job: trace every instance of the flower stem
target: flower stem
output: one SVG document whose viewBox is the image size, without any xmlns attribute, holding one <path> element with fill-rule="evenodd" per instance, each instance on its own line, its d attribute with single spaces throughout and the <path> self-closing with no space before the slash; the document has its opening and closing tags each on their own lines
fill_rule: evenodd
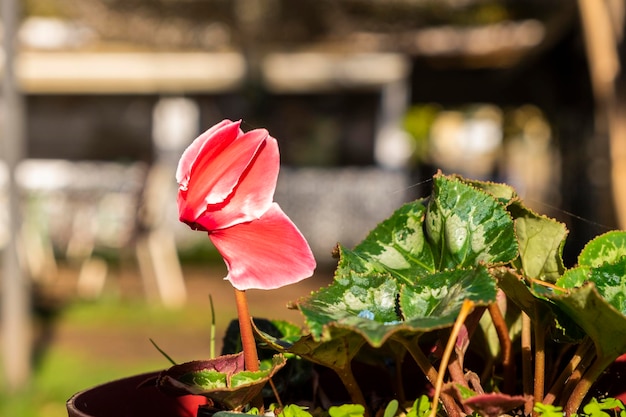
<svg viewBox="0 0 626 417">
<path fill-rule="evenodd" d="M 244 356 L 245 369 L 248 371 L 259 371 L 259 363 L 255 340 L 252 329 L 251 317 L 249 311 L 245 291 L 235 289 L 235 297 L 242 345 Z"/>
</svg>

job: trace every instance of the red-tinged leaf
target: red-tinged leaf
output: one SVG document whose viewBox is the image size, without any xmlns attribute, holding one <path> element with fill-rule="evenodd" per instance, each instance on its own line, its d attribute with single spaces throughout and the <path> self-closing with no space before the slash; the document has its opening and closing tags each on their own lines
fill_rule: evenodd
<svg viewBox="0 0 626 417">
<path fill-rule="evenodd" d="M 218 250 L 224 258 L 229 270 L 227 278 L 235 288 L 240 290 L 255 289 L 272 289 L 295 283 L 312 275 L 315 267 L 315 261 L 308 244 L 298 229 L 284 213 L 277 204 L 273 203 L 269 210 L 259 219 L 251 222 L 239 224 L 228 228 L 211 232 L 209 236 Z"/>
<path fill-rule="evenodd" d="M 469 407 L 484 417 L 498 417 L 514 409 L 523 405 L 528 401 L 532 401 L 532 397 L 525 397 L 520 395 L 514 396 L 501 393 L 484 393 L 478 394 L 471 390 L 457 384 L 447 384 L 446 391 L 455 396 L 462 402 L 462 404 Z"/>
<path fill-rule="evenodd" d="M 512 396 L 501 393 L 490 393 L 478 395 L 464 401 L 464 404 L 468 406 L 483 416 L 488 417 L 497 417 L 509 411 L 525 404 L 526 400 L 525 396 Z"/>
<path fill-rule="evenodd" d="M 210 360 L 194 361 L 174 366 L 160 373 L 156 382 L 158 388 L 165 393 L 178 396 L 183 395 L 201 395 L 207 397 L 220 407 L 233 410 L 239 410 L 259 394 L 266 383 L 273 376 L 286 364 L 286 359 L 281 355 L 276 355 L 272 358 L 271 362 L 258 371 L 244 371 L 244 359 L 242 353 L 231 355 L 224 355 Z"/>
<path fill-rule="evenodd" d="M 202 370 L 209 370 L 216 371 L 225 375 L 227 379 L 235 373 L 245 371 L 243 352 L 229 355 L 223 355 L 210 360 L 203 360 L 189 362 L 175 365 L 160 374 L 159 380 L 166 376 L 177 379 L 184 375 L 196 372 Z"/>
</svg>

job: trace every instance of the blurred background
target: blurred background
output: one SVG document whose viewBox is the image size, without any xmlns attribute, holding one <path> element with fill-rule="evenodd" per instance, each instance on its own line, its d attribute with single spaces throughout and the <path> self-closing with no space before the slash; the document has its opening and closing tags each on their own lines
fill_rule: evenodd
<svg viewBox="0 0 626 417">
<path fill-rule="evenodd" d="M 209 357 L 211 318 L 209 295 L 214 297 L 218 340 L 235 313 L 223 263 L 203 233 L 194 233 L 177 221 L 175 171 L 180 154 L 197 135 L 223 118 L 242 119 L 244 131 L 264 126 L 278 139 L 283 163 L 275 198 L 308 238 L 320 266 L 314 278 L 273 293 L 250 291 L 252 315 L 299 321 L 298 313 L 286 309 L 286 304 L 326 284 L 332 277 L 331 249 L 338 242 L 351 247 L 403 202 L 430 194 L 430 178 L 437 170 L 512 184 L 531 208 L 565 222 L 571 234 L 563 254 L 570 267 L 585 241 L 612 228 L 626 228 L 626 133 L 623 63 L 624 1 L 620 0 L 124 0 L 0 0 L 3 48 L 0 129 L 0 246 L 2 250 L 0 416 L 64 416 L 64 401 L 76 391 L 111 379 L 167 367 L 168 363 L 149 342 L 150 337 L 179 362 Z"/>
</svg>

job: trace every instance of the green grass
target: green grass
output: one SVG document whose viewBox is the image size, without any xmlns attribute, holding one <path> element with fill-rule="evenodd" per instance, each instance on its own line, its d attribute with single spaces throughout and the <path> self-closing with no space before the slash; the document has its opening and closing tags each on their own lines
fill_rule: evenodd
<svg viewBox="0 0 626 417">
<path fill-rule="evenodd" d="M 126 376 L 156 369 L 163 364 L 149 363 L 137 363 L 130 366 L 107 362 L 90 362 L 89 366 L 85 366 L 86 358 L 77 357 L 74 353 L 52 349 L 46 356 L 40 367 L 36 369 L 29 387 L 18 394 L 8 395 L 3 388 L 0 394 L 0 415 L 5 416 L 28 417 L 61 417 L 66 416 L 65 403 L 70 396 L 76 392 L 105 382 Z"/>
<path fill-rule="evenodd" d="M 158 328 L 172 326 L 177 326 L 183 323 L 188 327 L 202 329 L 209 331 L 211 322 L 209 302 L 208 296 L 206 306 L 188 305 L 180 309 L 169 309 L 157 304 L 150 304 L 141 299 L 129 300 L 120 300 L 115 297 L 105 297 L 95 302 L 75 302 L 64 309 L 61 314 L 61 320 L 73 326 L 99 327 L 104 326 L 114 326 L 118 328 L 129 327 L 138 327 L 153 326 Z M 216 320 L 220 319 L 219 314 Z"/>
<path fill-rule="evenodd" d="M 18 394 L 8 394 L 0 381 L 0 417 L 66 417 L 65 403 L 70 396 L 79 391 L 111 380 L 167 367 L 168 363 L 166 359 L 156 355 L 141 360 L 119 361 L 94 357 L 85 352 L 78 353 L 67 347 L 61 348 L 53 343 L 43 356 L 31 379 L 29 386 Z M 187 306 L 179 311 L 151 305 L 142 301 L 122 301 L 111 298 L 105 298 L 101 301 L 88 303 L 84 302 L 77 302 L 67 306 L 56 319 L 65 326 L 70 326 L 75 329 L 104 329 L 109 328 L 146 329 L 158 339 L 159 334 L 171 326 L 186 326 L 208 335 L 210 331 L 210 311 L 208 300 L 206 306 Z M 224 327 L 226 319 L 225 315 L 221 321 L 218 316 L 218 324 Z"/>
</svg>

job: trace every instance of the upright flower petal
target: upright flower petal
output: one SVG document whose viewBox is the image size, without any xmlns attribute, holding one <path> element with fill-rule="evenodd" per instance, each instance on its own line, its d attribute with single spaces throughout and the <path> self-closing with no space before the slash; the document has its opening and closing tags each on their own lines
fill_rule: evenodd
<svg viewBox="0 0 626 417">
<path fill-rule="evenodd" d="M 215 210 L 221 205 L 226 205 L 244 175 L 250 170 L 250 166 L 257 157 L 269 136 L 268 132 L 263 129 L 257 129 L 238 136 L 232 141 L 232 128 L 236 125 L 229 125 L 213 133 L 212 138 L 205 139 L 203 135 L 196 140 L 204 140 L 203 146 L 191 148 L 200 152 L 189 169 L 188 179 L 180 183 L 178 196 L 179 216 L 182 221 L 197 227 L 197 220 L 208 210 Z M 272 189 L 265 187 L 257 189 L 257 193 L 270 194 L 264 197 L 270 201 L 264 205 L 266 209 L 270 204 L 275 186 L 275 181 Z M 278 172 L 279 162 L 276 158 L 274 171 Z M 253 215 L 258 215 L 258 209 Z M 224 133 L 227 128 L 231 130 Z"/>
<path fill-rule="evenodd" d="M 279 171 L 279 153 L 277 141 L 273 137 L 268 137 L 264 144 L 259 149 L 254 159 L 250 164 L 248 170 L 241 176 L 240 180 L 226 204 L 222 205 L 209 206 L 206 212 L 195 221 L 206 231 L 226 228 L 238 223 L 248 222 L 259 218 L 271 207 Z"/>
<path fill-rule="evenodd" d="M 200 135 L 183 153 L 176 174 L 179 186 L 178 199 L 179 218 L 194 229 L 206 231 L 224 258 L 229 270 L 228 278 L 235 288 L 243 290 L 251 288 L 271 289 L 297 282 L 311 275 L 315 267 L 315 261 L 306 240 L 291 221 L 273 200 L 279 169 L 279 154 L 277 141 L 264 129 L 257 129 L 245 133 L 240 130 L 240 122 L 224 120 Z"/>
<path fill-rule="evenodd" d="M 217 230 L 209 233 L 210 238 L 225 260 L 229 271 L 227 278 L 235 288 L 240 290 L 255 289 L 273 289 L 298 282 L 312 275 L 316 264 L 308 243 L 297 228 L 279 207 L 277 203 L 273 203 L 271 207 L 260 219 L 235 225 L 226 229 Z"/>
<path fill-rule="evenodd" d="M 233 142 L 239 135 L 241 131 L 239 130 L 240 121 L 234 122 L 226 119 L 208 129 L 194 140 L 186 149 L 183 153 L 177 167 L 176 176 L 177 183 L 186 191 L 191 172 L 196 160 L 202 152 L 218 153 Z"/>
</svg>

